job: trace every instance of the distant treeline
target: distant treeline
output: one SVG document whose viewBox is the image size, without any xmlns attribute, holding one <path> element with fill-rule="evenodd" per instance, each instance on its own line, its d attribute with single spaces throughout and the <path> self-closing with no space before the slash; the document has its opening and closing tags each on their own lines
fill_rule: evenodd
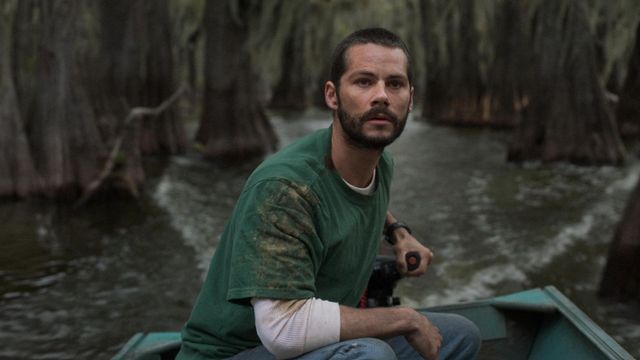
<svg viewBox="0 0 640 360">
<path fill-rule="evenodd" d="M 506 152 L 509 160 L 567 161 L 580 164 L 620 164 L 626 156 L 622 136 L 637 137 L 640 132 L 640 1 L 527 0 L 402 0 L 398 1 L 296 0 L 91 0 L 0 0 L 0 196 L 12 198 L 44 197 L 85 201 L 99 190 L 123 190 L 136 196 L 144 180 L 143 156 L 149 154 L 176 154 L 192 147 L 208 158 L 223 161 L 239 161 L 275 150 L 277 140 L 264 109 L 301 110 L 311 106 L 323 106 L 321 92 L 332 48 L 338 40 L 357 28 L 380 25 L 400 34 L 412 50 L 421 118 L 433 123 L 514 128 L 513 140 Z M 184 129 L 186 121 L 198 118 L 198 128 L 193 139 L 188 138 Z"/>
</svg>

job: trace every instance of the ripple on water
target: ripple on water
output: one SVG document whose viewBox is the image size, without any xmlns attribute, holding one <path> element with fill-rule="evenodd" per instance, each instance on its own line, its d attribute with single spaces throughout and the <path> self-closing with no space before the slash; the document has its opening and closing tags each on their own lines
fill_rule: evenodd
<svg viewBox="0 0 640 360">
<path fill-rule="evenodd" d="M 21 206 L 0 207 L 2 239 L 21 239 L 0 242 L 0 287 L 1 299 L 0 358 L 16 359 L 61 358 L 110 358 L 135 330 L 154 331 L 178 329 L 187 317 L 218 238 L 252 166 L 224 168 L 186 157 L 175 157 L 151 189 L 152 202 L 143 198 L 138 205 L 112 204 L 114 211 L 95 209 L 71 216 Z M 531 287 L 552 284 L 578 299 L 588 299 L 594 292 L 607 244 L 640 168 L 583 168 L 534 164 L 516 166 L 504 163 L 505 135 L 493 132 L 443 128 L 412 122 L 403 136 L 391 148 L 396 160 L 391 209 L 398 217 L 410 224 L 418 237 L 433 249 L 437 257 L 426 277 L 401 281 L 397 290 L 405 305 L 427 306 L 483 298 Z M 579 304 L 613 335 L 631 346 L 634 354 L 640 354 L 638 308 L 605 307 L 595 300 Z M 300 123 L 284 120 L 275 123 L 283 144 L 328 124 L 326 113 Z"/>
<path fill-rule="evenodd" d="M 194 172 L 194 164 L 187 161 L 172 162 L 164 173 L 153 195 L 158 204 L 169 212 L 172 225 L 182 236 L 186 244 L 194 248 L 198 256 L 198 262 L 203 271 L 207 268 L 219 236 L 233 207 L 235 200 L 240 192 L 239 182 L 229 174 L 212 164 L 195 163 L 197 168 Z"/>
</svg>

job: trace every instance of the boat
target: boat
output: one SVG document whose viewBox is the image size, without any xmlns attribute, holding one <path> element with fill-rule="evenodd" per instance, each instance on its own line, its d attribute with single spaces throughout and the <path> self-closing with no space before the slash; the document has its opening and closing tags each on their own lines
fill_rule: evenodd
<svg viewBox="0 0 640 360">
<path fill-rule="evenodd" d="M 418 309 L 418 311 L 443 312 L 457 313 L 468 318 L 476 324 L 480 330 L 482 338 L 482 346 L 478 359 L 515 360 L 563 360 L 574 359 L 585 360 L 610 359 L 633 360 L 632 356 L 557 289 L 553 285 L 491 298 L 448 305 Z M 113 360 L 160 360 L 173 359 L 178 351 L 181 341 L 179 332 L 136 333 L 113 358 Z"/>
</svg>

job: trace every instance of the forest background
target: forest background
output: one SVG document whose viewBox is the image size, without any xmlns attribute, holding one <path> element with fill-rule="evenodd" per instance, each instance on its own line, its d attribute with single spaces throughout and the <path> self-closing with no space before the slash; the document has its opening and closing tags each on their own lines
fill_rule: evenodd
<svg viewBox="0 0 640 360">
<path fill-rule="evenodd" d="M 640 134 L 640 3 L 633 0 L 526 0 L 453 0 L 352 1 L 340 0 L 249 0 L 215 1 L 191 0 L 84 1 L 0 0 L 0 196 L 5 202 L 42 201 L 67 204 L 77 209 L 115 194 L 136 199 L 147 179 L 145 161 L 150 157 L 186 154 L 226 166 L 257 159 L 278 149 L 278 141 L 268 114 L 323 107 L 322 86 L 327 74 L 329 55 L 337 41 L 357 28 L 380 25 L 398 33 L 412 49 L 416 78 L 417 120 L 443 126 L 470 126 L 506 130 L 512 134 L 504 155 L 508 162 L 570 163 L 580 166 L 622 166 L 638 157 L 636 147 Z M 640 181 L 633 191 L 612 242 L 599 293 L 622 301 L 638 301 L 640 286 Z"/>
</svg>

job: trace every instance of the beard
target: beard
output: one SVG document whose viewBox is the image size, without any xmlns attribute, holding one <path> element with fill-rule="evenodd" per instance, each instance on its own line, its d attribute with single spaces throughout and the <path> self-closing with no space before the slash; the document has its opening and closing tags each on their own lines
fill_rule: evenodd
<svg viewBox="0 0 640 360">
<path fill-rule="evenodd" d="M 360 148 L 381 150 L 395 141 L 403 131 L 408 117 L 409 109 L 400 117 L 393 113 L 385 107 L 376 107 L 369 110 L 360 116 L 350 114 L 343 110 L 338 102 L 337 114 L 342 128 L 347 136 L 347 141 L 351 144 Z M 376 117 L 379 114 L 384 114 L 389 120 L 393 127 L 391 134 L 374 136 L 367 135 L 363 130 L 365 123 L 369 120 Z"/>
</svg>

